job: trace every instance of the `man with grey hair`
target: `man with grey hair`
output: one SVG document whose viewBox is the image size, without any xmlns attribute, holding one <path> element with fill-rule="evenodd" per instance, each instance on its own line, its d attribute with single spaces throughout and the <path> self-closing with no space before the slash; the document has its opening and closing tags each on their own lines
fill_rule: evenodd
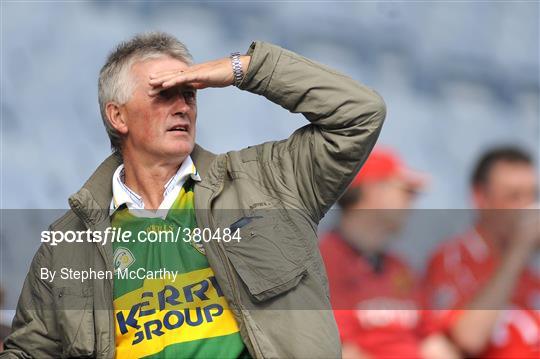
<svg viewBox="0 0 540 359">
<path fill-rule="evenodd" d="M 4 357 L 27 357 L 264 358 L 328 358 L 341 356 L 339 338 L 329 301 L 327 279 L 317 246 L 316 225 L 351 181 L 374 146 L 385 116 L 385 105 L 378 94 L 344 75 L 288 50 L 266 42 L 254 41 L 244 56 L 236 52 L 225 58 L 194 65 L 186 47 L 172 36 L 162 33 L 141 34 L 116 47 L 99 74 L 99 105 L 114 153 L 99 166 L 82 188 L 68 199 L 71 209 L 51 226 L 50 231 L 92 233 L 91 239 L 77 243 L 43 243 L 34 258 L 24 284 L 10 336 L 6 339 Z M 231 86 L 263 96 L 293 113 L 302 113 L 309 122 L 288 138 L 217 155 L 195 144 L 198 89 Z M 65 269 L 87 275 L 88 280 L 61 277 L 43 278 L 41 272 L 60 273 Z M 162 233 L 182 234 L 179 241 L 150 241 Z M 105 241 L 106 233 L 114 233 L 113 240 Z"/>
</svg>

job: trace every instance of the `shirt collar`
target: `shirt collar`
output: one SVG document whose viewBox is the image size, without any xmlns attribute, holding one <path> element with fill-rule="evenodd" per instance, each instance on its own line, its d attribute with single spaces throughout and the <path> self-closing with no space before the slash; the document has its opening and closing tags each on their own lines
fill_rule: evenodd
<svg viewBox="0 0 540 359">
<path fill-rule="evenodd" d="M 125 204 L 130 209 L 144 209 L 144 202 L 141 196 L 136 193 L 127 186 L 124 181 L 125 173 L 123 163 L 114 172 L 112 180 L 112 189 L 113 195 L 110 207 L 110 216 L 121 206 Z M 164 188 L 163 201 L 159 209 L 165 204 L 172 205 L 172 200 L 167 197 L 174 195 L 176 196 L 179 188 L 183 186 L 183 185 L 189 176 L 196 181 L 201 181 L 200 176 L 190 156 L 187 156 L 174 176 L 165 184 Z"/>
<path fill-rule="evenodd" d="M 183 162 L 175 175 L 165 184 L 164 189 L 164 197 L 166 197 L 173 189 L 179 185 L 183 185 L 187 177 L 191 177 L 194 181 L 201 181 L 201 179 L 190 156 L 188 156 Z"/>
</svg>

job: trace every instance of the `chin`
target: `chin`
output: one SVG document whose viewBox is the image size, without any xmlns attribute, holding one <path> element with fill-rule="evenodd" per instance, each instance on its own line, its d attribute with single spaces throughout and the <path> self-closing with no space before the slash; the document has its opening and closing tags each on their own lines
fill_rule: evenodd
<svg viewBox="0 0 540 359">
<path fill-rule="evenodd" d="M 192 143 L 187 143 L 183 142 L 185 143 L 177 143 L 166 148 L 164 152 L 168 155 L 173 156 L 179 157 L 183 157 L 189 155 L 190 155 L 194 148 L 194 144 Z"/>
</svg>

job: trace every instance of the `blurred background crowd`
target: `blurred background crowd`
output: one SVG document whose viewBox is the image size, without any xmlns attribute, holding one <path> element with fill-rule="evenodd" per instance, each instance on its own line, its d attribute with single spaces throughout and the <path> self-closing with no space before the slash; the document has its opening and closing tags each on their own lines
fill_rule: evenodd
<svg viewBox="0 0 540 359">
<path fill-rule="evenodd" d="M 404 227 L 414 199 L 426 184 L 426 180 L 406 167 L 392 150 L 376 148 L 338 203 L 342 210 L 334 229 L 323 235 L 320 245 L 328 274 L 332 301 L 343 344 L 344 358 L 458 358 L 463 357 L 536 358 L 540 357 L 540 268 L 533 263 L 540 248 L 540 212 L 533 207 L 538 197 L 538 180 L 537 171 L 530 155 L 516 147 L 496 147 L 483 154 L 474 167 L 470 180 L 471 197 L 477 212 L 470 227 L 441 241 L 429 256 L 423 275 L 414 270 L 400 254 L 390 248 L 389 244 Z"/>
<path fill-rule="evenodd" d="M 97 75 L 107 55 L 116 43 L 142 31 L 161 30 L 175 35 L 188 46 L 197 63 L 226 56 L 233 51 L 245 52 L 253 39 L 268 41 L 330 66 L 377 90 L 386 101 L 388 113 L 378 146 L 345 195 L 321 224 L 321 250 L 327 269 L 334 308 L 343 341 L 344 355 L 353 358 L 416 357 L 442 358 L 475 357 L 540 357 L 540 261 L 537 255 L 540 240 L 534 235 L 536 211 L 519 211 L 538 202 L 538 160 L 540 149 L 540 5 L 536 2 L 219 2 L 155 3 L 151 1 L 3 2 L 1 6 L 1 169 L 0 284 L 3 289 L 1 323 L 9 326 L 27 268 L 39 243 L 39 233 L 67 207 L 67 197 L 79 189 L 91 172 L 110 152 L 108 139 L 101 122 L 97 100 Z M 306 122 L 300 115 L 292 115 L 264 99 L 232 88 L 202 90 L 198 95 L 197 142 L 211 151 L 220 152 L 287 137 Z"/>
</svg>

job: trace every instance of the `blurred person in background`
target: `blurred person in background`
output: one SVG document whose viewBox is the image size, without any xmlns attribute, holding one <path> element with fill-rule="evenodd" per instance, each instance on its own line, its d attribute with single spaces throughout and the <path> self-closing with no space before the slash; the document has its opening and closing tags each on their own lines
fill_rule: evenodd
<svg viewBox="0 0 540 359">
<path fill-rule="evenodd" d="M 476 164 L 471 181 L 473 201 L 478 213 L 474 227 L 442 244 L 434 254 L 429 264 L 426 281 L 428 306 L 434 309 L 434 323 L 450 337 L 466 356 L 513 358 L 540 358 L 540 273 L 531 266 L 531 259 L 540 248 L 540 219 L 537 209 L 530 209 L 538 198 L 538 180 L 533 162 L 530 155 L 516 147 L 499 147 L 486 152 Z"/>
<path fill-rule="evenodd" d="M 418 358 L 457 358 L 457 353 L 445 337 L 434 334 L 425 338 L 422 331 L 421 295 L 417 276 L 406 262 L 386 248 L 404 226 L 410 207 L 418 192 L 425 186 L 426 177 L 406 168 L 395 152 L 387 148 L 376 148 L 342 197 L 338 200 L 342 213 L 337 227 L 323 236 L 320 245 L 328 276 L 332 303 L 342 341 L 344 358 L 382 358 L 395 357 Z"/>
</svg>

